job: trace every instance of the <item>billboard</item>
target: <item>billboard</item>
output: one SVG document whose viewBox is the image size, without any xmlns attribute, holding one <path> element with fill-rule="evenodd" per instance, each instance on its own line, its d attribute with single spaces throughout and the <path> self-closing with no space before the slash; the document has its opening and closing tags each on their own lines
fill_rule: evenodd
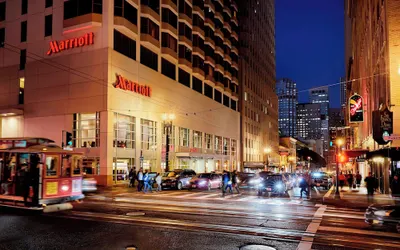
<svg viewBox="0 0 400 250">
<path fill-rule="evenodd" d="M 355 94 L 349 98 L 349 119 L 350 123 L 359 123 L 364 121 L 363 99 L 360 95 L 357 94 Z"/>
<path fill-rule="evenodd" d="M 373 139 L 380 145 L 385 145 L 391 141 L 384 138 L 393 134 L 393 112 L 390 111 L 386 105 L 379 110 L 373 111 L 372 115 L 373 125 Z"/>
</svg>

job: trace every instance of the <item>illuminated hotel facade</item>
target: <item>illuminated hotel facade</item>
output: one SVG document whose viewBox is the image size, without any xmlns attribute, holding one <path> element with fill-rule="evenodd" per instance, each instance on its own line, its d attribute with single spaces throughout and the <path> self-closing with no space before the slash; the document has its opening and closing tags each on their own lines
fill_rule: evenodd
<svg viewBox="0 0 400 250">
<path fill-rule="evenodd" d="M 83 153 L 85 171 L 96 178 L 101 185 L 110 185 L 125 178 L 128 170 L 132 167 L 164 172 L 168 161 L 169 169 L 189 168 L 199 172 L 206 172 L 239 169 L 240 117 L 238 110 L 238 23 L 236 16 L 238 9 L 235 1 L 209 0 L 117 0 L 113 1 L 97 0 L 86 1 L 68 0 L 6 1 L 0 0 L 0 137 L 44 137 L 54 140 L 58 145 L 67 144 L 66 134 L 72 133 L 72 148 Z M 173 118 L 170 131 L 165 130 L 166 118 Z M 168 151 L 166 147 L 166 132 L 169 136 Z"/>
</svg>

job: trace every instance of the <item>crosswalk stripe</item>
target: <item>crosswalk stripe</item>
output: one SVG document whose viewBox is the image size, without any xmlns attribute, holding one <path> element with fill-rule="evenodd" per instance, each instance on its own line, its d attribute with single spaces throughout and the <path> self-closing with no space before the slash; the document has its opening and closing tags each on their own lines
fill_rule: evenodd
<svg viewBox="0 0 400 250">
<path fill-rule="evenodd" d="M 400 238 L 400 235 L 396 233 L 385 232 L 379 231 L 363 230 L 351 228 L 337 227 L 324 226 L 320 226 L 319 229 L 319 231 L 338 232 L 343 232 L 347 233 L 358 234 L 374 236 L 387 236 L 395 238 Z"/>
<path fill-rule="evenodd" d="M 216 193 L 212 194 L 208 194 L 198 198 L 202 199 L 205 199 L 213 197 L 219 196 L 222 194 Z"/>
<path fill-rule="evenodd" d="M 183 198 L 193 196 L 199 195 L 200 194 L 201 196 L 201 193 L 188 193 L 190 194 L 180 195 L 176 196 L 176 198 Z"/>
</svg>

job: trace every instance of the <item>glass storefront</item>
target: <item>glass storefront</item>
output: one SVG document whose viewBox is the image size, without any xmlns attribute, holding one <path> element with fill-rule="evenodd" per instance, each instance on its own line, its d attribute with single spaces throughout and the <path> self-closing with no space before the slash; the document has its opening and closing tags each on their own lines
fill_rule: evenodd
<svg viewBox="0 0 400 250">
<path fill-rule="evenodd" d="M 100 112 L 95 112 L 97 113 L 77 114 L 73 115 L 74 122 L 73 123 L 73 147 L 78 148 L 92 148 L 100 146 Z"/>
<path fill-rule="evenodd" d="M 114 182 L 116 177 L 117 181 L 125 181 L 129 179 L 129 173 L 130 169 L 134 167 L 135 159 L 133 158 L 129 159 L 123 158 L 114 158 L 113 161 L 113 181 L 114 179 Z"/>
<path fill-rule="evenodd" d="M 123 148 L 127 148 L 134 149 L 135 147 L 135 117 L 116 113 L 114 113 L 114 136 L 113 145 L 114 147 Z"/>
</svg>

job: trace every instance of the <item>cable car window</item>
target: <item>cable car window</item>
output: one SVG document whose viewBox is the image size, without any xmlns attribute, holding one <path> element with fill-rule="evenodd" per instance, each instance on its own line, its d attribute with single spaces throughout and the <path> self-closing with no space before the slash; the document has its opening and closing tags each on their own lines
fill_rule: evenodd
<svg viewBox="0 0 400 250">
<path fill-rule="evenodd" d="M 71 175 L 71 164 L 72 166 L 71 156 L 69 155 L 62 155 L 61 175 L 61 177 L 70 177 Z"/>
<path fill-rule="evenodd" d="M 55 156 L 55 155 L 53 156 L 46 156 L 46 176 L 51 177 L 55 177 L 57 176 L 59 161 L 59 156 Z"/>
<path fill-rule="evenodd" d="M 73 175 L 79 175 L 81 174 L 82 164 L 82 157 L 80 156 L 72 156 L 72 167 Z"/>
</svg>

